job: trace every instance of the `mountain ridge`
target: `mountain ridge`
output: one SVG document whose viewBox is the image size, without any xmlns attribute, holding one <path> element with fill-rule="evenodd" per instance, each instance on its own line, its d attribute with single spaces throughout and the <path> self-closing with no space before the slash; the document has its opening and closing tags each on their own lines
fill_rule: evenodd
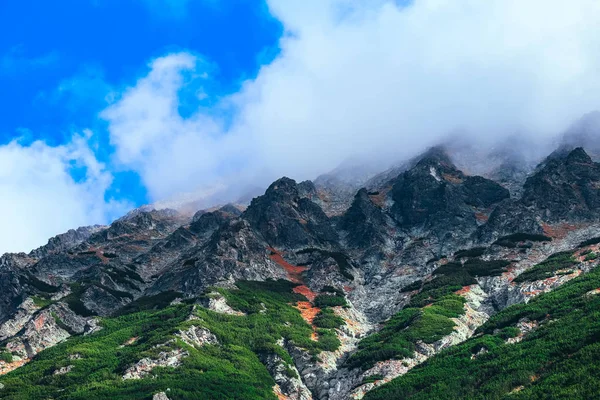
<svg viewBox="0 0 600 400">
<path fill-rule="evenodd" d="M 53 238 L 48 244 L 27 254 L 4 254 L 0 259 L 2 294 L 0 298 L 0 346 L 17 361 L 4 362 L 2 373 L 24 374 L 35 367 L 40 352 L 84 335 L 93 339 L 103 323 L 111 325 L 126 310 L 157 314 L 174 300 L 193 303 L 213 318 L 220 314 L 248 318 L 261 311 L 236 300 L 237 308 L 228 303 L 235 297 L 267 289 L 241 283 L 292 281 L 290 301 L 304 319 L 316 344 L 289 337 L 279 344 L 269 344 L 267 353 L 255 353 L 278 388 L 273 391 L 282 399 L 333 399 L 360 398 L 372 389 L 402 375 L 441 350 L 470 338 L 489 317 L 513 304 L 523 303 L 590 271 L 597 259 L 582 261 L 576 269 L 564 271 L 543 261 L 557 252 L 575 250 L 580 243 L 598 237 L 600 218 L 600 166 L 580 147 L 552 154 L 530 173 L 517 197 L 508 188 L 486 177 L 469 175 L 460 170 L 444 147 L 435 147 L 413 160 L 389 180 L 389 172 L 369 179 L 347 200 L 337 201 L 333 211 L 326 185 L 280 178 L 243 210 L 231 205 L 198 212 L 192 217 L 173 210 L 137 209 L 107 227 L 81 228 Z M 412 317 L 403 323 L 417 336 L 398 338 L 391 327 L 410 313 Z M 515 278 L 529 269 L 544 279 L 516 282 Z M 372 335 L 383 335 L 383 348 L 365 344 Z M 439 333 L 429 336 L 417 325 L 434 324 Z M 20 398 L 18 389 L 9 385 L 10 398 Z M 375 363 L 356 365 L 357 355 Z M 282 375 L 281 368 L 291 368 L 297 372 Z M 223 332 L 215 340 L 228 342 Z M 596 251 L 593 243 L 583 250 Z M 247 351 L 257 352 L 253 344 Z M 222 329 L 216 321 L 213 329 Z"/>
</svg>

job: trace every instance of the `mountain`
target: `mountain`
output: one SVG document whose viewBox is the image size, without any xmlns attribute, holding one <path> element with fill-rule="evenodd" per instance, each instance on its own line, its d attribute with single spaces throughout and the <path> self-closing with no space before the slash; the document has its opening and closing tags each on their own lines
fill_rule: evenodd
<svg viewBox="0 0 600 400">
<path fill-rule="evenodd" d="M 27 254 L 4 254 L 0 259 L 0 399 L 265 399 L 456 398 L 547 397 L 554 390 L 565 398 L 588 398 L 597 389 L 591 364 L 600 335 L 596 306 L 600 235 L 600 166 L 583 148 L 563 146 L 533 167 L 509 151 L 494 149 L 495 161 L 483 169 L 480 155 L 462 156 L 456 147 L 437 146 L 410 160 L 379 173 L 351 165 L 322 176 L 314 182 L 279 178 L 245 207 L 229 204 L 192 213 L 144 206 L 109 225 L 75 229 L 49 240 L 48 244 Z"/>
</svg>

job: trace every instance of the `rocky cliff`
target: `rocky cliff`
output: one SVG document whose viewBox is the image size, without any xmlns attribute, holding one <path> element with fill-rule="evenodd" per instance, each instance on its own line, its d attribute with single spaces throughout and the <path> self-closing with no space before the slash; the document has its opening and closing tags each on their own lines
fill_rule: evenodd
<svg viewBox="0 0 600 400">
<path fill-rule="evenodd" d="M 556 151 L 523 178 L 522 173 L 504 173 L 498 183 L 488 177 L 470 175 L 458 168 L 446 150 L 438 146 L 400 167 L 375 176 L 369 174 L 344 186 L 344 180 L 323 177 L 315 184 L 281 177 L 243 211 L 232 205 L 201 211 L 192 217 L 170 210 L 136 210 L 107 227 L 78 228 L 49 240 L 48 244 L 27 254 L 6 254 L 0 258 L 0 348 L 2 373 L 8 373 L 4 391 L 21 399 L 15 379 L 35 379 L 39 353 L 51 348 L 71 348 L 73 340 L 85 337 L 88 344 L 134 314 L 150 320 L 164 310 L 194 308 L 159 342 L 146 345 L 145 330 L 122 340 L 134 340 L 128 346 L 147 346 L 104 371 L 106 380 L 113 376 L 125 392 L 141 382 L 145 392 L 174 399 L 186 396 L 167 387 L 144 386 L 157 368 L 212 371 L 199 360 L 217 349 L 235 358 L 240 351 L 264 371 L 264 380 L 272 383 L 269 394 L 284 399 L 358 399 L 445 349 L 468 339 L 492 316 L 511 305 L 523 304 L 595 268 L 600 218 L 600 166 L 581 148 Z M 73 394 L 68 376 L 77 373 L 78 362 L 73 360 L 50 381 L 42 379 L 34 382 Z M 229 337 L 228 326 L 241 338 L 253 329 L 250 321 L 280 321 L 267 335 L 238 342 Z M 189 342 L 191 336 L 209 338 L 200 344 Z M 148 323 L 146 329 L 158 335 L 158 326 Z M 251 286 L 248 282 L 268 282 L 266 287 Z M 292 286 L 279 286 L 287 280 Z"/>
</svg>

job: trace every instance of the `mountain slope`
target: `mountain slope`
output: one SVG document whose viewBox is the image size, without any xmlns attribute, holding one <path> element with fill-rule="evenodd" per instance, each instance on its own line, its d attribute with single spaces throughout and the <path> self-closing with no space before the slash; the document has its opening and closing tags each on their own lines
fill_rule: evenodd
<svg viewBox="0 0 600 400">
<path fill-rule="evenodd" d="M 0 257 L 0 352 L 6 360 L 0 362 L 0 396 L 43 398 L 41 393 L 52 393 L 54 398 L 79 398 L 89 395 L 143 399 L 171 389 L 166 398 L 235 398 L 338 399 L 359 398 L 421 364 L 428 365 L 441 352 L 469 339 L 485 322 L 512 305 L 526 303 L 540 294 L 550 292 L 594 269 L 600 228 L 600 164 L 594 163 L 582 148 L 554 153 L 533 171 L 518 191 L 523 196 L 512 199 L 508 189 L 490 179 L 462 172 L 442 147 L 427 151 L 394 174 L 376 176 L 334 211 L 323 197 L 325 187 L 281 177 L 243 211 L 231 206 L 198 212 L 193 218 L 170 210 L 136 210 L 107 227 L 80 229 L 50 240 L 49 244 L 28 254 L 8 254 Z M 91 349 L 86 358 L 69 359 L 77 345 Z M 236 369 L 247 368 L 249 374 L 235 374 Z M 194 339 L 203 342 L 198 346 L 184 342 Z M 516 181 L 507 185 L 515 192 Z"/>
<path fill-rule="evenodd" d="M 401 377 L 367 395 L 364 399 L 490 399 L 595 398 L 600 388 L 600 371 L 597 361 L 600 351 L 600 270 L 595 269 L 555 290 L 534 299 L 525 305 L 516 305 L 503 310 L 478 329 L 480 333 L 475 337 L 440 354 Z"/>
</svg>

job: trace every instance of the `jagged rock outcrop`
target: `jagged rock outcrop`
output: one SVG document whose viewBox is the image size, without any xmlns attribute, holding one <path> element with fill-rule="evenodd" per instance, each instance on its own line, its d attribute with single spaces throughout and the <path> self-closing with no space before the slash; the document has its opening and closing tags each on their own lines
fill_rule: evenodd
<svg viewBox="0 0 600 400">
<path fill-rule="evenodd" d="M 479 179 L 470 183 L 475 178 L 467 177 L 455 168 L 446 155 L 438 150 L 434 150 L 432 154 L 422 159 L 416 166 L 399 177 L 393 186 L 392 195 L 395 203 L 391 211 L 402 226 L 407 228 L 417 237 L 427 236 L 437 242 L 441 252 L 447 252 L 465 240 L 468 233 L 474 231 L 478 225 L 478 211 L 482 214 L 483 210 L 476 210 L 475 205 L 485 205 L 508 196 L 508 192 L 497 184 L 489 183 Z"/>
<path fill-rule="evenodd" d="M 85 290 L 81 296 L 81 300 L 85 308 L 96 315 L 105 316 L 113 314 L 117 310 L 131 302 L 131 297 L 124 296 L 125 293 L 115 293 L 98 286 L 92 285 Z"/>
<path fill-rule="evenodd" d="M 392 189 L 392 197 L 395 202 L 391 210 L 393 214 L 402 226 L 430 231 L 442 241 L 465 232 L 473 232 L 478 226 L 475 208 L 486 208 L 510 196 L 508 190 L 493 182 L 481 177 L 470 177 L 466 176 L 454 166 L 447 155 L 440 149 L 433 149 L 413 168 L 398 177 Z"/>
<path fill-rule="evenodd" d="M 123 376 L 123 380 L 137 380 L 150 375 L 153 369 L 157 367 L 167 367 L 176 368 L 181 365 L 181 360 L 190 355 L 187 351 L 180 349 L 175 349 L 170 351 L 161 351 L 156 359 L 144 358 L 133 365 L 126 370 Z"/>
<path fill-rule="evenodd" d="M 475 235 L 477 240 L 481 242 L 488 243 L 492 242 L 501 237 L 516 233 L 543 234 L 543 228 L 539 217 L 535 210 L 527 206 L 520 201 L 511 199 L 504 201 L 496 207 L 489 217 L 488 221 L 478 229 Z"/>
<path fill-rule="evenodd" d="M 31 319 L 35 313 L 39 310 L 39 307 L 35 305 L 33 300 L 31 298 L 27 298 L 17 309 L 15 313 L 11 317 L 11 318 L 3 322 L 0 326 L 0 341 L 2 341 L 17 334 Z"/>
<path fill-rule="evenodd" d="M 220 282 L 240 280 L 264 280 L 268 278 L 286 278 L 285 271 L 279 267 L 269 259 L 268 244 L 251 227 L 247 220 L 238 220 L 231 221 L 213 234 L 207 243 L 191 250 L 173 262 L 163 275 L 148 289 L 148 293 L 153 294 L 169 290 L 175 291 L 187 294 L 200 294 L 207 288 Z"/>
<path fill-rule="evenodd" d="M 72 249 L 86 240 L 94 234 L 106 229 L 106 226 L 94 225 L 96 226 L 81 227 L 76 229 L 72 229 L 63 234 L 58 235 L 50 239 L 47 244 L 34 250 L 30 254 L 30 256 L 36 258 L 41 258 L 49 255 L 50 254 L 64 252 Z"/>
<path fill-rule="evenodd" d="M 273 378 L 276 383 L 274 391 L 277 395 L 280 395 L 289 400 L 312 400 L 313 398 L 311 391 L 306 386 L 301 379 L 298 371 L 295 366 L 287 364 L 280 356 L 274 353 L 264 354 L 261 356 L 261 360 Z"/>
<path fill-rule="evenodd" d="M 534 207 L 545 221 L 556 222 L 563 220 L 579 221 L 584 220 L 597 219 L 600 211 L 600 164 L 594 163 L 583 148 L 579 148 L 567 153 L 559 151 L 552 155 L 539 167 L 538 171 L 525 182 L 522 200 L 526 206 Z"/>
<path fill-rule="evenodd" d="M 176 334 L 182 341 L 191 346 L 197 346 L 201 347 L 207 345 L 215 345 L 219 344 L 218 340 L 214 334 L 207 329 L 199 326 L 191 326 L 188 330 L 184 331 L 180 331 Z"/>
<path fill-rule="evenodd" d="M 363 188 L 358 191 L 351 206 L 341 219 L 338 226 L 343 230 L 347 232 L 346 241 L 351 248 L 366 249 L 373 246 L 384 246 L 389 239 L 389 230 L 393 228 L 393 222 L 385 213 L 380 206 L 376 205 L 371 199 L 367 190 Z"/>
<path fill-rule="evenodd" d="M 347 324 L 335 332 L 342 345 L 338 351 L 322 352 L 320 360 L 287 340 L 282 345 L 295 362 L 291 366 L 279 354 L 261 354 L 262 360 L 276 382 L 275 393 L 294 399 L 347 399 L 351 394 L 357 398 L 380 383 L 361 383 L 366 373 L 384 375 L 383 382 L 404 373 L 437 352 L 469 337 L 489 315 L 559 286 L 591 268 L 591 263 L 581 260 L 578 266 L 541 281 L 514 283 L 516 276 L 556 252 L 576 248 L 580 242 L 600 235 L 594 223 L 600 215 L 600 165 L 593 162 L 583 149 L 556 153 L 533 171 L 520 191 L 513 187 L 527 169 L 506 172 L 501 185 L 487 178 L 469 175 L 458 168 L 444 150 L 436 147 L 416 159 L 369 180 L 368 189 L 337 187 L 336 198 L 324 199 L 325 186 L 282 178 L 273 183 L 262 196 L 256 197 L 244 212 L 232 205 L 200 211 L 191 219 L 172 210 L 136 210 L 107 227 L 80 228 L 50 240 L 49 244 L 28 254 L 6 255 L 0 258 L 0 338 L 11 353 L 27 359 L 73 335 L 87 335 L 99 328 L 94 315 L 108 316 L 148 301 L 149 296 L 168 297 L 167 304 L 201 296 L 197 303 L 212 311 L 244 318 L 245 314 L 230 307 L 220 293 L 205 293 L 212 286 L 234 289 L 241 280 L 287 279 L 302 285 L 298 292 L 312 295 L 335 287 L 349 302 L 349 307 L 334 310 Z M 481 255 L 462 259 L 509 260 L 512 266 L 499 276 L 477 276 L 477 283 L 458 291 L 467 298 L 466 314 L 455 319 L 456 331 L 433 344 L 419 343 L 414 357 L 383 361 L 368 372 L 344 367 L 344 362 L 355 349 L 358 341 L 406 305 L 416 291 L 403 290 L 410 284 L 430 281 L 436 269 L 461 259 L 456 251 L 482 245 Z M 157 357 L 141 359 L 124 372 L 123 379 L 139 379 L 150 376 L 156 366 L 178 367 L 187 350 L 166 348 Z M 220 346 L 217 338 L 196 315 L 175 336 L 191 347 Z M 493 244 L 498 238 L 516 233 L 545 234 L 553 242 L 521 243 L 512 249 Z M 523 196 L 511 199 L 507 187 Z"/>
<path fill-rule="evenodd" d="M 314 186 L 306 188 L 306 184 L 299 184 L 288 178 L 280 178 L 269 187 L 264 195 L 254 199 L 242 217 L 249 222 L 253 229 L 260 233 L 271 246 L 295 249 L 312 246 L 328 246 L 328 244 L 337 240 L 337 235 L 328 218 L 321 208 L 307 197 L 301 197 L 313 192 Z"/>
</svg>

